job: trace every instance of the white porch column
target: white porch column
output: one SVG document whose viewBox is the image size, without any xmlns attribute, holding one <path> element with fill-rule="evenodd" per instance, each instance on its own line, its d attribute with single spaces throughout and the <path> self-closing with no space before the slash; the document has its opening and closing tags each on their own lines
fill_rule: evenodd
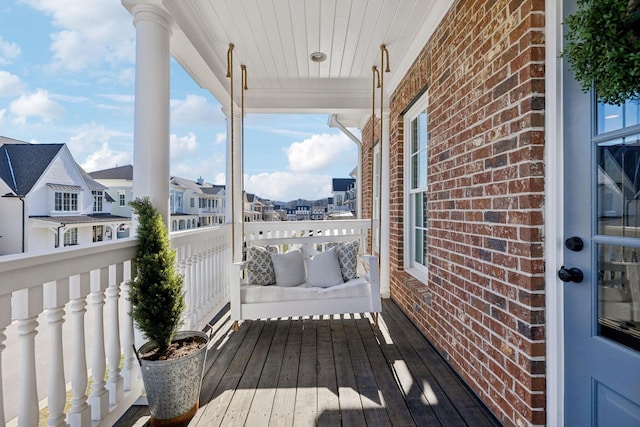
<svg viewBox="0 0 640 427">
<path fill-rule="evenodd" d="M 169 155 L 170 151 L 169 140 L 169 93 L 170 35 L 170 18 L 160 9 L 150 4 L 140 4 L 133 7 L 134 24 L 136 29 L 136 68 L 134 142 L 133 197 L 149 196 L 152 203 L 160 212 L 168 226 L 170 217 L 169 212 Z"/>
<path fill-rule="evenodd" d="M 243 210 L 243 177 L 244 173 L 243 169 L 242 132 L 242 120 L 240 108 L 234 107 L 233 112 L 233 120 L 231 120 L 231 112 L 229 107 L 223 107 L 223 112 L 225 115 L 227 123 L 227 157 L 226 180 L 226 223 L 233 223 L 233 244 L 234 250 L 232 258 L 233 262 L 242 260 L 242 245 L 243 239 L 242 232 Z M 233 138 L 231 137 L 232 133 L 232 125 L 233 127 Z"/>
<path fill-rule="evenodd" d="M 381 241 L 380 250 L 380 270 L 381 296 L 388 298 L 390 295 L 390 213 L 389 207 L 390 193 L 390 150 L 389 113 L 388 111 L 383 114 L 382 121 L 381 150 L 381 181 L 382 181 L 380 202 L 381 204 L 381 224 L 380 237 Z"/>
</svg>

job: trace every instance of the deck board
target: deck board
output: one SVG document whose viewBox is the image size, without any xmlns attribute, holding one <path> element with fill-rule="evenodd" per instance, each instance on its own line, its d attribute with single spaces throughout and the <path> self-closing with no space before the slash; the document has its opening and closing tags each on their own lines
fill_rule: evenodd
<svg viewBox="0 0 640 427">
<path fill-rule="evenodd" d="M 341 426 L 500 426 L 498 422 L 475 397 L 441 357 L 392 301 L 384 300 L 379 329 L 374 328 L 369 315 L 324 316 L 313 318 L 272 319 L 242 322 L 239 331 L 231 331 L 229 320 L 225 330 L 216 335 L 215 345 L 209 351 L 200 400 L 201 408 L 188 426 Z M 148 408 L 135 406 L 115 425 L 119 426 L 148 426 Z"/>
</svg>

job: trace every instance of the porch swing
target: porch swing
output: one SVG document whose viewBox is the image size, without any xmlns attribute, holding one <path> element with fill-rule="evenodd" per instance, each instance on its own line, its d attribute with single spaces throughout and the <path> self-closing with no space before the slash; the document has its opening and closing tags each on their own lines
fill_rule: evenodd
<svg viewBox="0 0 640 427">
<path fill-rule="evenodd" d="M 231 182 L 241 190 L 232 189 L 231 198 L 233 269 L 231 274 L 230 309 L 234 329 L 238 328 L 238 321 L 287 317 L 336 315 L 354 313 L 371 313 L 376 327 L 381 307 L 379 260 L 378 256 L 364 254 L 369 228 L 355 229 L 336 228 L 332 221 L 320 221 L 313 225 L 313 230 L 303 229 L 294 221 L 279 224 L 251 222 L 245 225 L 243 212 L 238 214 L 236 197 L 243 194 L 242 171 L 236 171 L 236 151 L 240 151 L 240 170 L 243 162 L 244 131 L 237 148 L 234 134 L 233 55 L 234 44 L 230 44 L 227 53 L 227 76 L 230 80 L 231 118 Z M 247 70 L 245 65 L 241 65 L 241 129 L 244 129 L 244 94 L 247 89 Z M 382 62 L 384 71 L 385 53 L 388 68 L 388 53 L 382 44 Z M 372 109 L 375 109 L 375 81 L 377 70 L 374 66 L 374 98 Z M 378 74 L 378 88 L 383 88 Z M 372 242 L 368 248 L 373 251 Z"/>
</svg>

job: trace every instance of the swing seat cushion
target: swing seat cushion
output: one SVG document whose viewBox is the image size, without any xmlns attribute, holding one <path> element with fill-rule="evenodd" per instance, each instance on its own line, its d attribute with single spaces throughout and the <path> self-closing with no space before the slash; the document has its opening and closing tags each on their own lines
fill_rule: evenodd
<svg viewBox="0 0 640 427">
<path fill-rule="evenodd" d="M 297 286 L 289 287 L 273 286 L 251 285 L 241 285 L 241 301 L 246 304 L 303 300 L 336 299 L 358 297 L 371 297 L 371 286 L 365 278 L 357 278 L 334 286 L 324 288 L 305 283 Z"/>
</svg>

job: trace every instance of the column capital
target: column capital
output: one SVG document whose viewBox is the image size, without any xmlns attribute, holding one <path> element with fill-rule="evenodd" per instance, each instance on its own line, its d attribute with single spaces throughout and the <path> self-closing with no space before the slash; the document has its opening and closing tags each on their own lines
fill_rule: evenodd
<svg viewBox="0 0 640 427">
<path fill-rule="evenodd" d="M 123 3 L 130 11 L 134 18 L 133 22 L 136 27 L 140 21 L 151 21 L 161 26 L 171 33 L 172 19 L 162 5 L 162 2 L 158 0 L 124 0 Z"/>
<path fill-rule="evenodd" d="M 231 115 L 231 109 L 229 105 L 225 105 L 221 107 L 221 109 L 226 119 L 228 119 Z M 234 119 L 237 119 L 241 117 L 241 108 L 234 104 L 233 113 Z"/>
</svg>

